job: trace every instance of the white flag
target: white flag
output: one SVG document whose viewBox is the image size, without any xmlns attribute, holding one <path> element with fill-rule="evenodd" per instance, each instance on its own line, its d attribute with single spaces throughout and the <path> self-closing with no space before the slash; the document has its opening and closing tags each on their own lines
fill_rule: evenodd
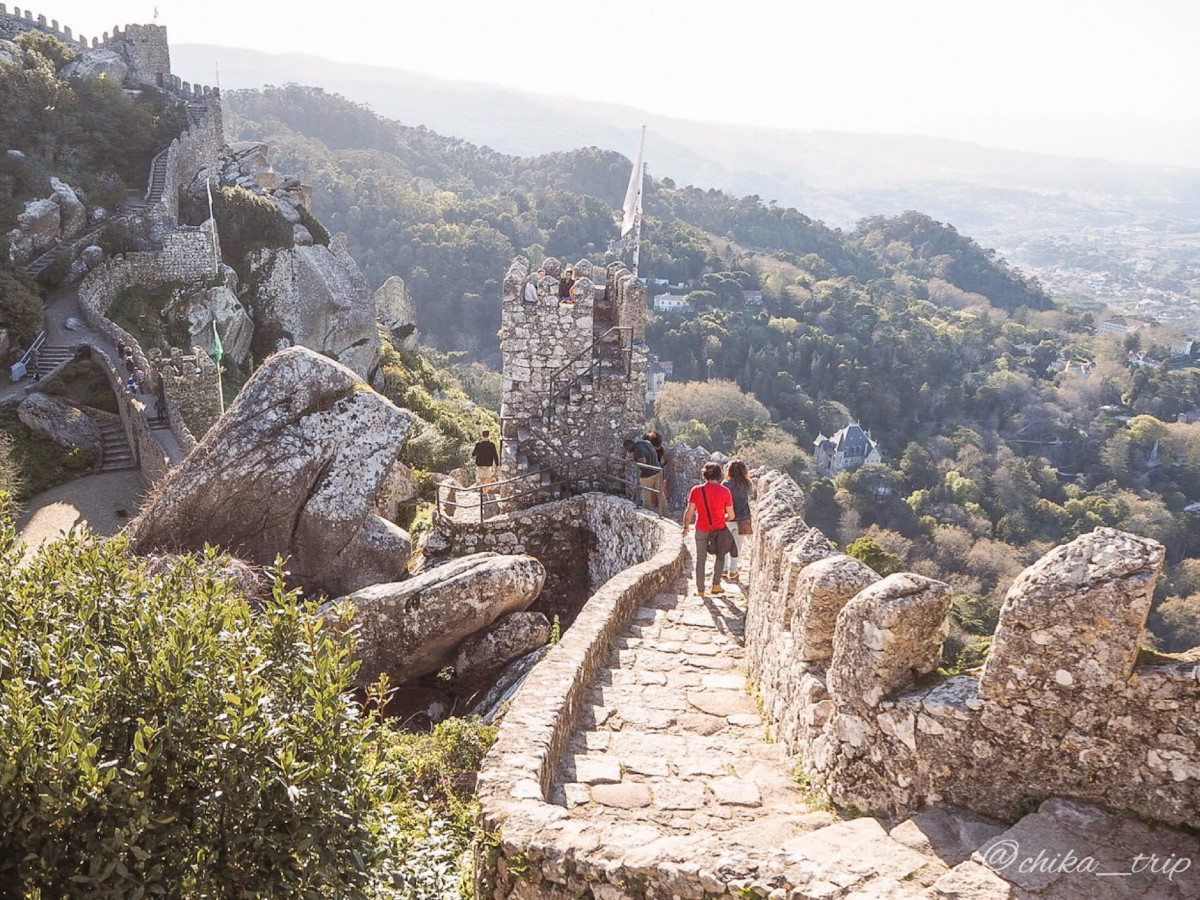
<svg viewBox="0 0 1200 900">
<path fill-rule="evenodd" d="M 623 218 L 620 235 L 624 236 L 630 232 L 642 211 L 643 156 L 645 132 L 645 126 L 643 126 L 641 139 L 623 204 Z"/>
</svg>

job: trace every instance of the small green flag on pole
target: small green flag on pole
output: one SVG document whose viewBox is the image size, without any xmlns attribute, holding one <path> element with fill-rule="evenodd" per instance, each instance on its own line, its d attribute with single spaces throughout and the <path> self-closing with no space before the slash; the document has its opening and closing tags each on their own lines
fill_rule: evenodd
<svg viewBox="0 0 1200 900">
<path fill-rule="evenodd" d="M 219 366 L 223 357 L 223 348 L 216 325 L 215 319 L 213 323 L 214 341 L 214 360 Z"/>
</svg>

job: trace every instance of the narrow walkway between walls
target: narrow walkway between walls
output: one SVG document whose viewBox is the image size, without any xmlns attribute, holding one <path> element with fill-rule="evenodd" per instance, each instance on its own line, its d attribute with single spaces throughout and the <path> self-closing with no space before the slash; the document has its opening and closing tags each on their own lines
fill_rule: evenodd
<svg viewBox="0 0 1200 900">
<path fill-rule="evenodd" d="M 793 764 L 772 741 L 746 676 L 742 635 L 746 601 L 740 584 L 726 582 L 724 595 L 698 596 L 683 574 L 636 612 L 621 631 L 591 687 L 557 767 L 548 800 L 566 813 L 547 830 L 559 834 L 558 850 L 578 874 L 560 889 L 546 882 L 497 897 L 570 896 L 584 884 L 597 900 L 668 896 L 685 898 L 719 896 L 837 900 L 950 900 L 1055 900 L 1137 898 L 1182 900 L 1200 895 L 1200 841 L 1190 834 L 1108 813 L 1090 805 L 1052 798 L 1010 827 L 955 808 L 931 808 L 898 823 L 867 816 L 844 819 L 796 780 Z M 1065 863 L 1068 854 L 1094 857 L 1092 870 Z M 1158 872 L 1137 863 L 1138 854 L 1157 854 Z M 585 872 L 605 873 L 603 885 Z"/>
</svg>

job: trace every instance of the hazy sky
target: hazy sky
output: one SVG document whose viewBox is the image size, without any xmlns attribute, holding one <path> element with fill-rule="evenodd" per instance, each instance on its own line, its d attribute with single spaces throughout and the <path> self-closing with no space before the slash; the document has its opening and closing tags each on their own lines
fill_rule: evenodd
<svg viewBox="0 0 1200 900">
<path fill-rule="evenodd" d="M 1021 149 L 1200 166 L 1200 0 L 737 0 L 611 0 L 591 5 L 565 0 L 422 0 L 297 2 L 259 0 L 40 0 L 32 8 L 90 37 L 117 24 L 153 21 L 155 7 L 173 43 L 209 43 L 403 68 L 447 78 L 494 83 L 524 90 L 625 104 L 680 118 L 810 129 L 938 135 Z M 176 73 L 200 81 L 212 81 L 208 73 Z"/>
</svg>

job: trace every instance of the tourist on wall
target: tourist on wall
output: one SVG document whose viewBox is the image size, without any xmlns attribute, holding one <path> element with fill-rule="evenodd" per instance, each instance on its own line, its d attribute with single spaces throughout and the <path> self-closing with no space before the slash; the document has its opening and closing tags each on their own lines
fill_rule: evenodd
<svg viewBox="0 0 1200 900">
<path fill-rule="evenodd" d="M 499 456 L 496 445 L 490 438 L 490 430 L 484 429 L 481 433 L 481 438 L 474 446 L 472 454 L 476 467 L 476 484 L 482 486 L 484 491 L 488 490 L 487 486 L 496 481 Z"/>
<path fill-rule="evenodd" d="M 650 430 L 643 437 L 649 441 L 655 451 L 658 461 L 658 465 L 660 470 L 658 502 L 658 512 L 664 516 L 669 515 L 666 474 L 665 470 L 668 455 L 660 433 L 655 430 Z"/>
<path fill-rule="evenodd" d="M 727 554 L 724 558 L 724 566 L 730 580 L 737 580 L 739 576 L 738 558 L 742 545 L 742 537 L 753 533 L 750 506 L 750 496 L 752 487 L 745 462 L 740 459 L 734 459 L 727 465 L 725 487 L 730 491 L 732 498 L 734 527 L 730 529 L 737 552 L 732 557 Z"/>
<path fill-rule="evenodd" d="M 701 597 L 705 597 L 705 583 L 704 576 L 708 553 L 714 553 L 714 565 L 711 590 L 712 594 L 724 594 L 721 584 L 725 555 L 731 553 L 736 556 L 737 552 L 733 537 L 725 523 L 734 517 L 733 498 L 728 488 L 721 484 L 722 470 L 720 463 L 711 462 L 705 464 L 702 471 L 704 482 L 692 488 L 684 515 L 683 526 L 685 533 L 694 520 L 696 527 L 694 539 L 696 593 Z M 710 546 L 710 536 L 714 542 Z"/>
<path fill-rule="evenodd" d="M 561 305 L 573 305 L 575 301 L 574 298 L 574 292 L 575 280 L 573 274 L 573 266 L 567 266 L 559 283 L 559 301 Z"/>
<path fill-rule="evenodd" d="M 525 304 L 536 304 L 538 297 L 538 285 L 540 281 L 546 274 L 544 269 L 539 269 L 536 274 L 527 281 L 524 291 L 523 299 Z"/>
<path fill-rule="evenodd" d="M 623 441 L 624 452 L 632 455 L 633 460 L 638 464 L 638 474 L 641 487 L 641 504 L 643 508 L 661 511 L 662 481 L 662 474 L 654 447 L 645 437 L 635 439 L 628 438 Z"/>
</svg>

